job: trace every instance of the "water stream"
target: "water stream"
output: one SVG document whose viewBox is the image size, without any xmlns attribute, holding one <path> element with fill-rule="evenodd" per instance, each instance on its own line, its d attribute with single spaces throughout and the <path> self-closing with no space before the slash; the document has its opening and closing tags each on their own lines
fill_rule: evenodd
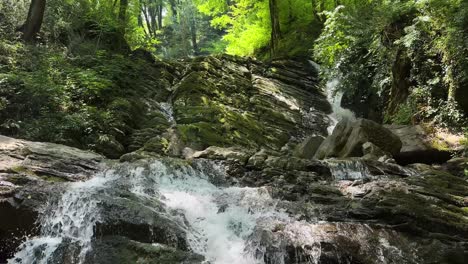
<svg viewBox="0 0 468 264">
<path fill-rule="evenodd" d="M 204 257 L 204 264 L 273 264 L 302 263 L 319 264 L 324 253 L 323 243 L 336 243 L 341 247 L 354 243 L 362 246 L 362 253 L 374 259 L 383 259 L 374 263 L 387 263 L 388 255 L 397 262 L 409 257 L 395 246 L 402 242 L 397 234 L 372 229 L 370 226 L 357 223 L 339 223 L 314 220 L 305 221 L 287 213 L 278 205 L 279 201 L 271 197 L 269 187 L 256 188 L 225 186 L 225 176 L 224 167 L 212 161 L 198 160 L 189 165 L 185 161 L 170 159 L 144 161 L 137 164 L 120 164 L 84 182 L 68 183 L 65 191 L 58 200 L 52 199 L 43 209 L 39 222 L 41 229 L 39 236 L 30 238 L 22 244 L 14 257 L 9 260 L 8 264 L 33 264 L 66 263 L 74 264 L 99 263 L 92 258 L 96 241 L 96 229 L 98 225 L 113 225 L 108 215 L 121 215 L 121 211 L 108 211 L 115 207 L 115 203 L 109 201 L 134 199 L 128 208 L 125 203 L 119 210 L 135 210 L 130 207 L 139 206 L 136 210 L 148 210 L 164 218 L 157 230 L 175 227 L 182 229 L 189 250 Z M 360 162 L 330 161 L 330 167 L 336 180 L 353 180 L 367 177 L 368 172 Z M 163 234 L 156 233 L 155 241 L 148 244 L 157 247 L 165 246 L 165 241 L 158 241 L 158 236 Z M 131 222 L 130 215 L 125 214 L 125 220 Z M 340 253 L 336 251 L 336 257 L 340 259 Z"/>
<path fill-rule="evenodd" d="M 330 125 L 327 129 L 329 134 L 331 134 L 338 122 L 345 118 L 351 120 L 355 120 L 355 115 L 351 110 L 343 108 L 341 105 L 343 95 L 343 91 L 337 90 L 339 83 L 339 79 L 332 79 L 327 82 L 326 87 L 326 91 L 327 99 L 332 107 L 332 112 L 329 116 L 330 121 L 331 121 Z"/>
<path fill-rule="evenodd" d="M 264 263 L 261 259 L 254 257 L 258 250 L 249 246 L 254 244 L 249 240 L 257 225 L 261 222 L 266 223 L 270 221 L 289 221 L 289 217 L 284 213 L 276 209 L 276 201 L 272 199 L 267 189 L 261 188 L 219 187 L 212 183 L 218 181 L 223 175 L 223 169 L 212 162 L 195 166 L 179 165 L 174 166 L 162 161 L 153 161 L 147 168 L 129 165 L 124 169 L 111 170 L 100 174 L 85 182 L 71 183 L 60 199 L 46 206 L 39 220 L 41 227 L 40 235 L 26 240 L 9 263 L 32 263 L 37 264 L 54 263 L 64 251 L 73 256 L 71 263 L 81 264 L 85 262 L 87 254 L 92 250 L 96 222 L 101 221 L 101 199 L 108 192 L 117 188 L 133 193 L 142 199 L 160 199 L 165 205 L 168 214 L 185 227 L 189 246 L 193 252 L 203 255 L 208 263 L 217 264 L 243 263 L 247 264 Z M 183 212 L 184 219 L 177 219 L 177 212 Z"/>
<path fill-rule="evenodd" d="M 25 263 L 44 264 L 49 263 L 55 253 L 62 243 L 66 243 L 71 245 L 72 254 L 76 256 L 76 261 L 73 263 L 82 263 L 86 257 L 86 253 L 90 250 L 94 232 L 94 225 L 99 219 L 98 201 L 95 196 L 100 192 L 106 189 L 106 185 L 116 176 L 113 171 L 108 171 L 99 174 L 87 181 L 69 184 L 68 189 L 58 201 L 50 201 L 40 216 L 39 221 L 41 227 L 40 236 L 31 238 L 22 244 L 19 250 L 14 257 L 7 263 Z"/>
</svg>

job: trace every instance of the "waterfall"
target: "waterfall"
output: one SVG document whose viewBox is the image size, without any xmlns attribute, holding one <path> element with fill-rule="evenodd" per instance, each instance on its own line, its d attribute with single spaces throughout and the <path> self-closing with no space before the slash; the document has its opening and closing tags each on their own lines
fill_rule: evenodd
<svg viewBox="0 0 468 264">
<path fill-rule="evenodd" d="M 62 196 L 58 202 L 51 202 L 45 207 L 43 212 L 39 219 L 41 225 L 40 236 L 32 238 L 28 240 L 20 246 L 20 249 L 8 263 L 27 263 L 44 264 L 49 263 L 53 258 L 56 251 L 62 243 L 66 242 L 73 245 L 70 249 L 73 255 L 77 255 L 75 263 L 82 263 L 91 247 L 91 243 L 94 233 L 94 224 L 99 221 L 98 202 L 96 195 L 102 190 L 106 188 L 106 184 L 114 177 L 113 171 L 107 171 L 96 176 L 88 181 L 69 184 L 69 188 Z"/>
<path fill-rule="evenodd" d="M 280 209 L 278 200 L 272 198 L 268 187 L 257 188 L 225 186 L 225 168 L 214 161 L 197 160 L 188 165 L 186 161 L 171 159 L 144 161 L 133 164 L 122 163 L 110 170 L 100 173 L 86 182 L 69 183 L 66 190 L 57 201 L 50 200 L 39 220 L 41 231 L 39 236 L 30 238 L 22 244 L 14 257 L 9 260 L 9 264 L 25 263 L 31 264 L 66 263 L 79 264 L 100 262 L 92 257 L 94 243 L 100 239 L 95 233 L 97 224 L 114 224 L 108 220 L 110 206 L 106 206 L 106 199 L 135 199 L 141 206 L 137 210 L 147 209 L 152 212 L 163 217 L 163 226 L 155 226 L 161 229 L 176 227 L 181 230 L 187 245 L 184 249 L 204 257 L 204 264 L 280 264 L 291 263 L 318 264 L 324 259 L 336 257 L 331 255 L 326 243 L 337 243 L 338 248 L 357 244 L 366 246 L 363 253 L 373 259 L 380 259 L 375 263 L 385 263 L 389 255 L 398 263 L 412 255 L 401 251 L 398 246 L 402 239 L 395 233 L 389 233 L 357 223 L 338 223 L 314 220 L 300 220 Z M 350 161 L 328 160 L 333 175 L 337 179 L 358 179 L 367 177 L 368 172 L 359 161 Z M 147 245 L 157 248 L 165 247 L 165 242 L 152 240 Z M 154 234 L 157 240 L 160 234 Z M 340 258 L 339 251 L 336 256 Z"/>
<path fill-rule="evenodd" d="M 332 175 L 335 180 L 357 180 L 367 178 L 371 176 L 371 174 L 368 169 L 362 161 L 358 160 L 338 160 L 330 159 L 325 161 L 330 169 Z"/>
<path fill-rule="evenodd" d="M 156 160 L 142 166 L 123 164 L 118 168 L 101 173 L 86 182 L 69 183 L 67 189 L 58 201 L 52 201 L 45 207 L 39 220 L 41 228 L 39 236 L 30 238 L 22 244 L 13 258 L 9 260 L 8 264 L 25 263 L 43 264 L 59 262 L 67 254 L 74 264 L 86 263 L 87 254 L 92 250 L 92 243 L 95 238 L 95 226 L 101 219 L 103 197 L 112 195 L 112 189 L 125 190 L 143 199 L 158 199 L 165 205 L 167 215 L 184 227 L 190 249 L 206 258 L 207 263 L 218 264 L 243 263 L 248 264 L 264 263 L 263 256 L 258 256 L 259 246 L 253 239 L 253 232 L 264 223 L 283 222 L 288 223 L 292 221 L 285 212 L 276 209 L 277 201 L 271 197 L 267 188 L 229 187 L 219 186 L 213 182 L 220 182 L 224 175 L 224 169 L 212 162 L 198 163 L 191 165 Z M 184 214 L 180 220 L 180 212 Z"/>
<path fill-rule="evenodd" d="M 341 104 L 343 95 L 342 91 L 337 90 L 339 83 L 339 79 L 333 79 L 328 81 L 326 85 L 326 91 L 327 99 L 332 107 L 332 112 L 329 116 L 331 123 L 327 129 L 329 134 L 331 134 L 338 122 L 347 117 L 349 120 L 355 120 L 355 116 L 353 112 L 348 109 L 341 107 Z"/>
<path fill-rule="evenodd" d="M 175 120 L 173 110 L 172 104 L 169 102 L 160 102 L 159 105 L 160 108 L 162 113 L 164 116 L 170 123 L 174 125 L 175 124 Z"/>
<path fill-rule="evenodd" d="M 344 92 L 337 89 L 340 82 L 339 78 L 334 78 L 327 81 L 325 88 L 325 92 L 328 101 L 332 107 L 332 113 L 328 115 L 330 121 L 330 125 L 327 129 L 329 136 L 333 131 L 338 122 L 347 117 L 350 120 L 356 120 L 354 113 L 348 109 L 341 107 L 342 99 Z M 313 67 L 317 74 L 322 71 L 321 67 L 313 61 L 309 60 L 309 64 Z"/>
<path fill-rule="evenodd" d="M 180 170 L 170 171 L 162 162 L 156 162 L 151 165 L 152 171 L 157 172 L 157 185 L 163 201 L 170 210 L 182 211 L 188 224 L 186 228 L 189 245 L 194 252 L 204 256 L 207 263 L 220 264 L 243 263 L 247 264 L 264 263 L 254 257 L 253 250 L 248 248 L 248 240 L 260 219 L 287 219 L 286 214 L 276 211 L 276 203 L 265 188 L 218 187 L 211 182 L 211 176 L 189 167 Z M 223 173 L 220 167 L 215 168 L 215 173 Z"/>
</svg>

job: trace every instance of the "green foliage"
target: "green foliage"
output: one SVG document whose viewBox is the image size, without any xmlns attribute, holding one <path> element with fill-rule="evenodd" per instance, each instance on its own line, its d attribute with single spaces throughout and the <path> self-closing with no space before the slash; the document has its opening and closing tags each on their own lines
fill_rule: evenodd
<svg viewBox="0 0 468 264">
<path fill-rule="evenodd" d="M 256 1 L 252 0 L 237 0 L 231 1 L 229 6 L 226 1 L 215 0 L 206 1 L 196 0 L 198 10 L 202 13 L 212 17 L 211 26 L 227 31 L 223 38 L 223 45 L 226 45 L 226 52 L 229 54 L 245 56 L 259 55 L 270 45 L 271 29 L 269 1 L 265 0 Z M 280 18 L 282 31 L 284 41 L 280 45 L 280 53 L 285 54 L 289 52 L 296 55 L 301 52 L 306 53 L 310 47 L 306 44 L 310 34 L 312 31 L 312 36 L 317 34 L 309 28 L 314 20 L 313 15 L 311 1 L 301 0 L 293 1 L 279 1 Z M 297 51 L 290 51 L 300 45 L 300 43 L 304 43 L 303 47 Z"/>
<path fill-rule="evenodd" d="M 124 152 L 124 144 L 131 130 L 139 125 L 142 109 L 135 98 L 135 89 L 140 89 L 137 83 L 142 73 L 151 69 L 147 62 L 136 59 L 129 60 L 127 56 L 112 53 L 102 50 L 91 53 L 72 54 L 59 47 L 27 46 L 5 42 L 0 42 L 0 56 L 5 56 L 10 63 L 0 67 L 0 133 L 36 140 L 61 143 L 82 148 L 94 149 L 111 157 L 117 156 Z"/>
<path fill-rule="evenodd" d="M 414 117 L 415 111 L 414 107 L 409 103 L 404 103 L 406 104 L 401 105 L 398 110 L 396 114 L 391 117 L 391 123 L 402 125 L 407 125 L 412 123 L 412 118 Z"/>
<path fill-rule="evenodd" d="M 466 125 L 466 105 L 462 90 L 468 82 L 468 33 L 466 32 L 468 7 L 467 1 L 451 1 L 429 0 L 418 1 L 406 0 L 395 1 L 381 0 L 360 1 L 342 1 L 343 5 L 330 12 L 323 12 L 327 18 L 321 35 L 316 42 L 314 49 L 315 57 L 331 69 L 327 75 L 341 78 L 340 89 L 352 95 L 361 89 L 385 96 L 388 104 L 394 100 L 397 93 L 408 94 L 403 103 L 395 110 L 387 109 L 386 120 L 390 122 L 405 123 L 412 121 L 432 120 L 442 126 L 459 129 Z M 407 57 L 409 61 L 409 72 L 400 72 L 404 64 Z M 407 83 L 408 87 L 400 86 L 402 82 Z M 392 89 L 401 89 L 396 91 L 392 95 Z M 465 107 L 465 114 L 461 108 Z"/>
</svg>

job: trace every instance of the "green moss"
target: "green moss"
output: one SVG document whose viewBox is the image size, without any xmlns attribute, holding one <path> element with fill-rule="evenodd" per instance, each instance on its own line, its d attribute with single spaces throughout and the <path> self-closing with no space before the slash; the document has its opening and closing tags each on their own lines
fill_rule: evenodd
<svg viewBox="0 0 468 264">
<path fill-rule="evenodd" d="M 37 176 L 35 172 L 23 166 L 17 166 L 10 168 L 10 170 L 16 173 L 21 174 L 25 174 L 33 176 Z"/>
<path fill-rule="evenodd" d="M 160 138 L 162 137 L 156 136 L 151 139 L 144 144 L 143 150 L 157 153 L 164 153 L 166 148 L 167 148 L 168 143 L 166 146 L 167 140 L 165 139 Z"/>
<path fill-rule="evenodd" d="M 442 151 L 450 151 L 451 149 L 447 142 L 444 141 L 439 139 L 433 139 L 431 142 L 431 146 L 435 149 Z"/>
<path fill-rule="evenodd" d="M 19 186 L 27 184 L 29 181 L 30 183 L 30 179 L 27 178 L 22 175 L 16 175 L 18 174 L 10 176 L 6 179 L 10 182 L 16 185 L 20 185 Z"/>
</svg>

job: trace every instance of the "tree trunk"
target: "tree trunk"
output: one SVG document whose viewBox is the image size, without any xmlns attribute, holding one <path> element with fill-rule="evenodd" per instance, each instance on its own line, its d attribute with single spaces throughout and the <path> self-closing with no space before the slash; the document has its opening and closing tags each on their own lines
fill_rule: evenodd
<svg viewBox="0 0 468 264">
<path fill-rule="evenodd" d="M 150 4 L 148 8 L 149 16 L 149 17 L 151 21 L 151 30 L 152 30 L 154 35 L 156 35 L 157 29 L 158 31 L 158 26 L 157 21 L 158 23 L 157 12 L 157 7 L 152 4 Z"/>
<path fill-rule="evenodd" d="M 45 11 L 46 4 L 46 0 L 32 0 L 30 6 L 27 19 L 24 27 L 23 36 L 23 40 L 27 42 L 33 42 L 36 36 L 39 32 L 41 28 Z"/>
<path fill-rule="evenodd" d="M 123 33 L 125 33 L 126 22 L 127 18 L 128 0 L 120 0 L 119 16 L 120 26 Z"/>
<path fill-rule="evenodd" d="M 170 0 L 170 4 L 173 17 L 173 20 L 176 21 L 177 21 L 178 12 L 177 9 L 177 5 L 176 0 Z"/>
<path fill-rule="evenodd" d="M 162 22 L 163 20 L 163 6 L 164 5 L 160 4 L 158 6 L 158 29 L 161 30 L 163 26 Z"/>
<path fill-rule="evenodd" d="M 126 45 L 125 36 L 126 32 L 127 18 L 128 0 L 120 0 L 119 17 L 118 15 L 119 23 L 119 32 L 118 47 L 119 49 L 123 49 Z"/>
<path fill-rule="evenodd" d="M 269 0 L 270 15 L 271 21 L 271 48 L 270 46 L 271 52 L 271 58 L 275 55 L 278 42 L 281 37 L 281 33 L 279 17 L 279 12 L 277 4 L 277 0 Z"/>
<path fill-rule="evenodd" d="M 194 14 L 193 13 L 191 19 L 190 23 L 191 39 L 194 55 L 198 55 L 198 51 L 197 34 L 196 19 L 194 16 Z"/>
</svg>

